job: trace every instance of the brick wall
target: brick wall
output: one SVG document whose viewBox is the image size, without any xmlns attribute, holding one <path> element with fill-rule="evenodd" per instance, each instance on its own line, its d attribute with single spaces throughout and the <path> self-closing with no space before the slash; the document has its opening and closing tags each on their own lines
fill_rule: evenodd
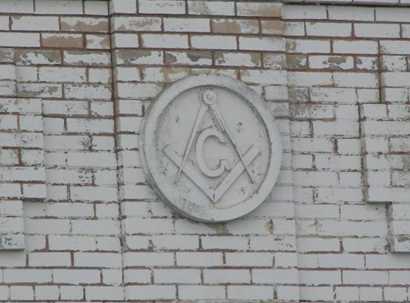
<svg viewBox="0 0 410 303">
<path fill-rule="evenodd" d="M 333 1 L 340 5 L 311 1 L 294 1 L 128 0 L 95 1 L 91 0 L 2 0 L 0 7 L 0 248 L 0 301 L 73 302 L 150 302 L 208 300 L 212 302 L 272 302 L 276 300 L 283 302 L 405 302 L 410 300 L 410 98 L 410 9 L 405 1 Z M 149 106 L 160 92 L 177 79 L 198 74 L 222 74 L 243 81 L 264 98 L 280 129 L 284 153 L 280 176 L 271 197 L 254 212 L 239 220 L 224 224 L 205 224 L 192 222 L 169 209 L 147 185 L 139 157 L 139 127 Z"/>
<path fill-rule="evenodd" d="M 293 121 L 293 157 L 297 206 L 300 291 L 301 298 L 306 300 L 375 301 L 408 301 L 410 255 L 393 255 L 392 252 L 409 252 L 408 237 L 408 203 L 410 197 L 405 175 L 409 173 L 405 164 L 409 157 L 406 143 L 409 139 L 408 102 L 408 66 L 405 59 L 410 52 L 406 31 L 410 13 L 408 8 L 289 5 L 285 7 L 283 17 L 287 21 L 289 90 Z M 365 202 L 381 202 L 370 205 Z"/>
</svg>

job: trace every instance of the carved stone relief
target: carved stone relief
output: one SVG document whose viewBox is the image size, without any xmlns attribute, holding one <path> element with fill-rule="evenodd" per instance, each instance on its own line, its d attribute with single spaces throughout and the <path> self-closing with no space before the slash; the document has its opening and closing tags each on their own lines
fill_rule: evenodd
<svg viewBox="0 0 410 303">
<path fill-rule="evenodd" d="M 217 76 L 194 76 L 180 80 L 164 91 L 150 108 L 141 132 L 140 148 L 148 181 L 160 197 L 181 213 L 195 220 L 209 222 L 221 222 L 235 219 L 252 211 L 266 199 L 273 187 L 280 169 L 281 149 L 278 131 L 275 126 L 273 118 L 258 95 L 252 90 L 240 82 L 227 77 Z"/>
</svg>

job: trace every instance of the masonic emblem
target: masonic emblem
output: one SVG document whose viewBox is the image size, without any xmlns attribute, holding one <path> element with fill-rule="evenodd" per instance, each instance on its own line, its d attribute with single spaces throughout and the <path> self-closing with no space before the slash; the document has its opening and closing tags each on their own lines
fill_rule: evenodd
<svg viewBox="0 0 410 303">
<path fill-rule="evenodd" d="M 140 142 L 144 167 L 148 181 L 161 198 L 183 214 L 198 221 L 217 222 L 232 220 L 250 212 L 266 199 L 273 187 L 279 171 L 281 151 L 280 138 L 274 124 L 273 118 L 255 92 L 238 81 L 226 77 L 216 76 L 197 76 L 186 78 L 175 83 L 162 94 L 151 106 L 142 129 Z"/>
</svg>

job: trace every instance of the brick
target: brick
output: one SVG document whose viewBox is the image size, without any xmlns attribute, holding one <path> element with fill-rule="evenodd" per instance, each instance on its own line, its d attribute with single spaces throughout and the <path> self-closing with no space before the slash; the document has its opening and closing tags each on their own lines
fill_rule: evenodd
<svg viewBox="0 0 410 303">
<path fill-rule="evenodd" d="M 336 239 L 332 239 L 313 237 L 304 237 L 297 240 L 301 248 L 301 251 L 310 252 L 329 252 L 331 251 L 336 252 L 340 251 L 340 244 L 338 240 Z"/>
<path fill-rule="evenodd" d="M 98 270 L 84 269 L 53 269 L 53 278 L 55 283 L 59 283 L 72 284 L 76 285 L 80 283 L 85 283 L 89 284 L 100 283 L 100 273 Z"/>
<path fill-rule="evenodd" d="M 73 50 L 71 51 L 64 51 L 64 63 L 69 64 L 78 65 L 82 65 L 86 66 L 91 65 L 106 65 L 110 64 L 110 57 L 109 53 L 105 52 L 87 51 L 77 51 Z"/>
<path fill-rule="evenodd" d="M 152 237 L 152 242 L 153 246 L 159 249 L 182 250 L 193 250 L 199 248 L 199 241 L 198 236 L 168 235 L 156 235 Z"/>
<path fill-rule="evenodd" d="M 144 252 L 139 252 L 141 253 L 133 252 L 129 252 L 124 255 L 124 262 L 125 266 L 170 266 L 174 264 L 174 259 L 172 253 L 166 253 Z"/>
<path fill-rule="evenodd" d="M 234 237 L 202 237 L 202 247 L 205 249 L 216 249 L 245 250 L 248 246 L 246 238 Z"/>
<path fill-rule="evenodd" d="M 114 235 L 118 234 L 119 227 L 118 223 L 113 220 L 109 219 L 101 219 L 97 220 L 74 220 L 72 224 L 72 229 L 73 233 L 78 234 L 84 234 L 85 229 L 89 235 Z"/>
<path fill-rule="evenodd" d="M 252 3 L 240 2 L 238 3 L 237 4 L 237 15 L 240 16 L 264 17 L 280 17 L 281 13 L 281 9 L 282 5 L 277 3 Z"/>
<path fill-rule="evenodd" d="M 352 284 L 350 283 L 359 284 L 380 284 L 387 283 L 388 278 L 387 273 L 388 272 L 372 271 L 345 271 L 347 270 L 343 271 L 343 282 L 345 283 Z"/>
<path fill-rule="evenodd" d="M 84 4 L 84 10 L 85 14 L 90 15 L 98 15 L 107 16 L 108 14 L 108 4 L 104 1 L 97 1 L 91 0 L 93 1 L 85 1 Z"/>
<path fill-rule="evenodd" d="M 34 11 L 33 0 L 27 0 L 25 1 L 14 2 L 6 1 L 0 3 L 0 11 L 4 13 L 33 13 Z"/>
<path fill-rule="evenodd" d="M 397 24 L 360 24 L 356 23 L 355 25 L 354 23 L 354 31 L 357 37 L 369 37 L 378 38 L 389 38 L 400 37 L 400 26 Z"/>
<path fill-rule="evenodd" d="M 121 50 L 115 52 L 116 58 L 116 63 L 119 64 L 133 65 L 138 64 L 159 64 L 163 62 L 163 56 L 162 52 L 158 51 L 142 50 L 136 50 Z"/>
<path fill-rule="evenodd" d="M 393 258 L 390 258 L 386 255 L 370 255 L 366 256 L 366 267 L 370 269 L 409 269 L 410 267 L 408 263 L 407 263 L 405 259 L 407 257 L 398 255 Z"/>
<path fill-rule="evenodd" d="M 140 285 L 136 286 L 126 286 L 125 289 L 126 298 L 132 300 L 168 300 L 176 298 L 176 291 L 175 286 L 161 285 Z"/>
<path fill-rule="evenodd" d="M 86 35 L 85 38 L 85 42 L 86 48 L 91 49 L 109 49 L 110 47 L 110 40 L 108 35 Z"/>
<path fill-rule="evenodd" d="M 58 300 L 59 296 L 59 290 L 57 286 L 36 286 L 35 289 L 35 295 L 36 299 L 45 300 Z"/>
<path fill-rule="evenodd" d="M 316 68 L 323 69 L 321 68 L 333 69 L 338 70 L 353 69 L 354 62 L 353 61 L 353 57 L 343 56 L 309 56 L 309 64 L 311 68 Z"/>
<path fill-rule="evenodd" d="M 111 91 L 106 85 L 92 84 L 87 85 L 83 84 L 84 85 L 78 84 L 72 84 L 64 86 L 64 93 L 66 98 L 79 99 L 100 99 L 104 100 L 111 99 Z"/>
<path fill-rule="evenodd" d="M 233 299 L 238 299 L 242 300 L 245 299 L 249 300 L 253 299 L 262 300 L 272 300 L 273 296 L 273 287 L 271 286 L 239 286 L 235 286 L 231 285 L 233 286 L 228 286 L 228 298 Z"/>
<path fill-rule="evenodd" d="M 36 17 L 28 16 L 20 16 L 16 17 L 11 17 L 11 29 L 18 31 L 59 31 L 59 26 L 58 17 L 48 17 L 34 16 Z"/>
<path fill-rule="evenodd" d="M 148 48 L 188 48 L 188 37 L 187 35 L 177 34 L 144 34 L 141 36 L 142 42 L 142 46 Z"/>
<path fill-rule="evenodd" d="M 324 286 L 304 286 L 300 287 L 300 296 L 301 300 L 315 301 L 316 300 L 332 300 L 333 294 L 332 287 Z"/>
<path fill-rule="evenodd" d="M 393 301 L 405 301 L 407 298 L 407 293 L 405 288 L 403 287 L 385 287 L 384 290 L 384 296 L 386 300 Z"/>
<path fill-rule="evenodd" d="M 10 289 L 10 298 L 13 300 L 33 300 L 34 298 L 34 291 L 32 286 L 11 286 Z"/>
<path fill-rule="evenodd" d="M 306 31 L 308 35 L 315 36 L 319 36 L 342 37 L 347 37 L 351 36 L 352 32 L 352 28 L 351 24 L 347 23 L 327 23 L 311 22 L 307 22 L 306 25 Z"/>
<path fill-rule="evenodd" d="M 0 16 L 0 29 L 3 30 L 9 30 L 9 17 L 7 16 Z"/>
<path fill-rule="evenodd" d="M 91 167 L 115 167 L 115 158 L 113 154 L 105 152 L 99 151 L 97 152 L 80 152 L 76 153 L 72 152 L 68 154 L 67 158 L 67 162 L 70 166 Z M 69 130 L 74 131 L 82 131 L 80 123 L 83 121 L 75 119 L 69 119 L 68 124 Z M 89 133 L 93 131 L 91 129 L 94 125 L 97 129 L 99 125 L 102 132 L 103 130 L 104 124 L 100 123 L 96 123 L 92 124 L 88 122 L 85 129 L 89 129 Z M 109 189 L 100 187 L 101 188 L 95 188 L 95 196 L 99 198 L 98 190 L 100 190 L 107 195 Z M 112 127 L 112 121 L 108 120 L 106 121 L 106 125 Z M 100 122 L 97 120 L 92 120 L 92 122 Z M 77 191 L 73 188 L 74 191 L 77 195 Z M 79 187 L 78 192 L 82 191 Z M 72 128 L 71 125 L 75 125 Z M 104 120 L 101 122 L 105 122 Z"/>
<path fill-rule="evenodd" d="M 335 294 L 337 299 L 342 300 L 359 300 L 359 287 L 340 286 L 341 287 L 337 286 L 339 287 L 336 287 L 336 291 Z"/>
<path fill-rule="evenodd" d="M 161 18 L 155 17 L 143 17 L 137 16 L 139 17 L 130 16 L 124 17 L 126 16 L 114 16 L 112 20 L 113 31 L 131 31 L 135 32 L 144 31 L 142 32 L 151 31 L 161 31 L 161 27 L 162 23 Z"/>
<path fill-rule="evenodd" d="M 383 83 L 385 86 L 400 87 L 409 87 L 409 83 L 405 80 L 408 78 L 409 74 L 408 72 L 386 72 L 382 74 L 383 79 Z"/>
<path fill-rule="evenodd" d="M 408 271 L 390 271 L 390 282 L 391 284 L 402 285 L 407 285 L 409 282 L 409 278 Z"/>
<path fill-rule="evenodd" d="M 339 87 L 377 87 L 378 83 L 377 79 L 376 74 L 370 73 L 335 73 L 334 77 L 335 85 Z"/>
<path fill-rule="evenodd" d="M 123 291 L 122 287 L 116 286 L 87 286 L 85 289 L 85 296 L 87 300 L 96 300 L 100 299 L 109 300 L 123 300 Z"/>
<path fill-rule="evenodd" d="M 165 31 L 174 32 L 209 32 L 210 30 L 210 21 L 209 19 L 201 18 L 164 18 L 163 21 L 164 25 L 164 29 Z"/>
<path fill-rule="evenodd" d="M 212 1 L 212 2 L 201 0 L 188 0 L 188 14 L 197 15 L 218 15 L 233 16 L 235 13 L 235 6 L 233 1 Z"/>
<path fill-rule="evenodd" d="M 108 33 L 108 22 L 106 18 L 102 18 L 80 17 L 70 17 L 61 17 L 61 31 L 78 32 L 83 32 L 104 33 Z"/>
<path fill-rule="evenodd" d="M 42 34 L 42 46 L 45 47 L 51 47 L 72 48 L 82 48 L 83 46 L 83 37 L 82 35 L 74 34 Z"/>
<path fill-rule="evenodd" d="M 59 51 L 53 50 L 29 50 L 21 49 L 16 52 L 16 63 L 26 65 L 37 64 L 52 65 L 61 63 L 61 57 Z"/>
<path fill-rule="evenodd" d="M 154 283 L 172 283 L 197 284 L 201 282 L 200 270 L 196 269 L 155 269 L 154 272 Z"/>
<path fill-rule="evenodd" d="M 85 82 L 86 76 L 85 69 L 81 68 L 72 68 L 50 67 L 44 67 L 39 69 L 39 80 L 49 82 Z"/>
<path fill-rule="evenodd" d="M 182 51 L 184 52 L 176 51 L 166 51 L 164 61 L 165 59 L 165 64 L 180 65 L 212 65 L 212 53 L 207 51 Z"/>
<path fill-rule="evenodd" d="M 77 0 L 69 1 L 65 0 L 56 2 L 52 0 L 35 0 L 36 7 L 36 13 L 43 14 L 82 14 L 83 10 L 82 3 L 82 1 Z"/>
<path fill-rule="evenodd" d="M 1 286 L 0 289 L 0 298 L 3 300 L 8 300 L 9 298 L 9 287 L 7 286 Z"/>
<path fill-rule="evenodd" d="M 331 284 L 340 284 L 341 282 L 341 271 L 337 270 L 325 270 L 327 271 L 322 270 L 318 271 L 319 270 L 302 270 L 298 273 L 300 273 L 300 277 L 301 283 L 306 284 L 316 285 Z"/>
<path fill-rule="evenodd" d="M 339 207 L 332 205 L 313 205 L 315 206 L 309 205 L 302 205 L 297 208 L 301 211 L 302 215 L 300 216 L 303 218 L 318 218 L 316 217 L 325 218 L 338 218 L 339 216 Z"/>
<path fill-rule="evenodd" d="M 410 24 L 403 24 L 401 25 L 401 29 L 402 37 L 405 38 L 409 38 L 410 36 Z"/>
<path fill-rule="evenodd" d="M 364 21 L 374 21 L 374 8 L 370 7 L 355 7 L 355 9 L 351 9 L 350 7 L 336 6 L 330 6 L 328 7 L 329 19 L 337 20 L 341 20 Z"/>
<path fill-rule="evenodd" d="M 119 254 L 109 253 L 74 253 L 74 265 L 81 267 L 94 267 L 98 268 L 107 267 L 121 267 L 121 259 Z"/>
<path fill-rule="evenodd" d="M 17 283 L 15 282 L 24 283 L 50 283 L 52 279 L 51 270 L 35 269 L 4 269 L 4 281 L 7 283 Z"/>
<path fill-rule="evenodd" d="M 285 24 L 283 21 L 275 20 L 269 21 L 271 20 L 263 20 L 265 21 L 261 21 L 261 32 L 264 34 L 269 34 L 280 35 L 285 33 Z M 288 34 L 290 33 L 290 29 L 287 33 Z"/>
<path fill-rule="evenodd" d="M 386 56 L 382 56 L 382 61 L 383 67 L 382 65 L 383 70 L 390 71 L 406 71 L 407 69 L 406 62 L 406 57 L 404 56 L 388 56 L 384 55 Z"/>
<path fill-rule="evenodd" d="M 380 44 L 380 48 L 382 53 L 387 54 L 402 54 L 404 55 L 409 53 L 410 49 L 410 42 L 406 41 L 381 41 Z"/>
<path fill-rule="evenodd" d="M 125 269 L 124 272 L 124 281 L 127 283 L 136 283 L 149 284 L 151 281 L 151 270 L 145 269 Z"/>
<path fill-rule="evenodd" d="M 282 86 L 267 86 L 264 88 L 265 94 L 265 98 L 268 100 L 283 100 L 287 99 L 288 95 L 288 93 L 287 89 Z"/>
<path fill-rule="evenodd" d="M 116 48 L 135 48 L 139 47 L 139 45 L 138 36 L 135 34 L 123 34 L 117 33 L 113 35 L 113 46 Z"/>
<path fill-rule="evenodd" d="M 41 148 L 42 146 L 42 135 L 38 134 L 18 134 L 2 133 L 0 136 L 2 142 L 2 146 L 5 147 L 34 147 Z"/>
<path fill-rule="evenodd" d="M 70 300 L 78 300 L 83 298 L 83 287 L 79 286 L 60 286 L 61 299 Z"/>
<path fill-rule="evenodd" d="M 385 233 L 385 226 L 380 222 L 376 221 L 363 223 L 363 222 L 346 221 L 336 222 L 338 221 L 332 222 L 329 220 L 326 221 L 324 220 L 320 231 L 319 232 L 320 235 L 328 235 L 331 233 L 342 235 L 347 235 L 353 231 L 351 230 L 357 230 L 357 235 L 366 236 L 376 236 L 376 234 L 381 234 Z"/>
<path fill-rule="evenodd" d="M 234 36 L 230 36 L 224 35 L 225 36 L 217 35 L 191 35 L 191 43 L 193 48 L 202 49 L 235 49 L 237 48 L 237 44 L 236 39 Z"/>
<path fill-rule="evenodd" d="M 295 246 L 295 242 L 294 239 L 295 238 L 277 235 L 275 237 L 269 236 L 255 236 L 251 238 L 250 245 L 251 249 L 258 251 L 280 250 L 293 249 L 291 248 Z"/>
<path fill-rule="evenodd" d="M 90 206 L 90 205 L 78 203 L 65 203 L 62 202 L 58 203 L 50 204 L 49 209 L 48 207 L 47 213 L 49 216 L 53 216 L 55 217 L 59 216 L 64 217 L 78 218 L 83 217 L 92 217 L 94 213 L 94 211 Z M 39 215 L 37 214 L 33 214 L 33 216 Z M 66 183 L 69 183 L 69 180 L 67 180 Z M 66 238 L 61 238 L 64 239 Z"/>
<path fill-rule="evenodd" d="M 89 75 L 89 82 L 98 83 L 110 83 L 111 81 L 111 71 L 110 69 L 100 68 L 90 68 L 88 69 Z"/>
<path fill-rule="evenodd" d="M 330 51 L 330 41 L 326 40 L 314 40 L 316 41 L 297 39 L 298 40 L 287 39 L 286 43 L 287 49 L 288 52 L 293 53 L 329 53 Z"/>
<path fill-rule="evenodd" d="M 195 286 L 186 285 L 182 285 L 178 287 L 179 298 L 186 300 L 193 299 L 198 300 L 203 299 L 201 300 L 208 299 L 224 299 L 225 297 L 225 290 L 223 286 L 205 286 L 201 285 Z"/>
<path fill-rule="evenodd" d="M 409 21 L 408 17 L 410 13 L 410 9 L 408 8 L 401 8 L 395 7 L 397 8 L 390 7 L 392 8 L 383 7 L 379 7 L 375 9 L 376 13 L 375 15 L 376 17 L 376 21 L 380 21 L 399 22 L 407 22 Z"/>
<path fill-rule="evenodd" d="M 355 64 L 356 62 L 356 66 L 359 70 L 375 71 L 379 69 L 379 65 L 378 58 L 376 57 L 356 57 Z"/>
<path fill-rule="evenodd" d="M 292 22 L 288 21 L 286 22 L 285 23 L 284 34 L 288 36 L 304 36 L 305 34 L 305 26 L 304 22 L 298 22 L 296 21 Z"/>
<path fill-rule="evenodd" d="M 259 31 L 259 24 L 257 20 L 249 19 L 232 19 L 224 18 L 222 19 L 219 18 L 211 20 L 212 32 L 217 33 L 235 34 L 258 33 Z"/>
<path fill-rule="evenodd" d="M 5 63 L 14 63 L 14 57 L 15 51 L 11 48 L 0 48 L 0 62 Z"/>
<path fill-rule="evenodd" d="M 251 53 L 239 53 L 229 52 L 231 53 L 223 52 L 216 52 L 215 55 L 215 61 L 216 65 L 227 66 L 249 66 L 253 67 L 262 65 L 261 64 L 261 58 L 259 54 Z"/>
<path fill-rule="evenodd" d="M 133 0 L 112 0 L 110 4 L 110 12 L 113 14 L 119 14 L 123 13 L 130 14 L 135 14 L 137 11 L 137 5 L 136 7 L 137 2 Z"/>
<path fill-rule="evenodd" d="M 158 14 L 159 11 L 162 14 L 184 14 L 185 12 L 185 1 L 177 0 L 139 0 L 139 13 L 142 14 Z"/>
<path fill-rule="evenodd" d="M 89 110 L 87 102 L 79 101 L 73 104 L 72 102 L 68 101 L 63 101 L 59 100 L 58 102 L 54 101 L 44 102 L 44 114 L 67 114 L 68 116 L 75 115 L 84 115 L 88 114 Z M 76 141 L 71 139 L 75 137 L 70 138 L 68 137 L 55 137 L 49 136 L 50 144 L 55 143 L 59 138 L 63 140 L 68 140 L 63 142 L 59 142 L 61 148 L 74 149 L 82 149 L 79 142 L 73 143 Z M 66 142 L 72 143 L 74 145 L 67 146 Z"/>
<path fill-rule="evenodd" d="M 158 85 L 151 83 L 140 83 L 136 84 L 130 83 L 119 83 L 118 86 L 119 93 L 119 97 L 124 98 L 132 98 L 130 99 L 139 98 L 151 98 L 157 95 L 160 91 L 161 87 Z"/>
<path fill-rule="evenodd" d="M 29 265 L 35 267 L 67 267 L 71 265 L 71 257 L 69 253 L 52 253 L 49 252 L 45 253 L 31 253 L 29 256 Z"/>
<path fill-rule="evenodd" d="M 212 252 L 177 252 L 176 257 L 177 264 L 183 266 L 208 266 L 206 267 L 218 266 L 222 265 L 223 260 L 222 259 L 222 253 Z"/>
<path fill-rule="evenodd" d="M 362 54 L 376 54 L 378 53 L 378 49 L 377 42 L 373 41 L 356 40 L 354 41 L 335 40 L 333 43 L 334 52 L 337 53 L 350 53 L 355 54 L 353 53 Z"/>
<path fill-rule="evenodd" d="M 2 47 L 39 47 L 40 45 L 40 35 L 39 33 L 35 33 L 5 32 L 1 32 L 0 35 L 0 41 L 2 41 Z"/>
<path fill-rule="evenodd" d="M 250 271 L 245 269 L 206 269 L 203 271 L 204 283 L 209 284 L 215 284 L 236 283 L 246 283 L 244 284 L 250 283 Z"/>
<path fill-rule="evenodd" d="M 244 50 L 249 50 L 272 51 L 280 51 L 284 50 L 285 46 L 285 42 L 282 38 L 268 37 L 259 38 L 257 37 L 240 37 L 239 40 L 239 49 Z"/>
<path fill-rule="evenodd" d="M 29 83 L 25 83 L 17 86 L 17 91 L 20 97 L 62 97 L 62 88 L 60 84 L 45 84 Z"/>
<path fill-rule="evenodd" d="M 326 19 L 326 7 L 322 7 L 322 6 L 319 7 L 311 5 L 306 5 L 302 6 L 298 5 L 286 5 L 283 9 L 282 17 L 285 19 Z"/>
<path fill-rule="evenodd" d="M 174 228 L 172 220 L 164 219 L 148 219 L 132 218 L 128 218 L 124 220 L 124 227 L 127 233 L 131 234 L 136 232 L 141 233 L 151 234 L 172 233 Z"/>
<path fill-rule="evenodd" d="M 323 86 L 327 85 L 332 84 L 332 78 L 330 74 L 331 73 L 327 73 L 321 72 L 323 73 L 301 72 L 291 72 L 293 73 L 288 73 L 289 77 L 289 84 L 291 85 L 306 86 Z"/>
<path fill-rule="evenodd" d="M 226 264 L 229 266 L 236 266 L 240 267 L 247 266 L 260 267 L 258 266 L 265 267 L 269 267 L 273 265 L 273 260 L 274 258 L 272 254 L 268 253 L 249 253 L 243 252 L 245 253 L 226 253 Z"/>
</svg>

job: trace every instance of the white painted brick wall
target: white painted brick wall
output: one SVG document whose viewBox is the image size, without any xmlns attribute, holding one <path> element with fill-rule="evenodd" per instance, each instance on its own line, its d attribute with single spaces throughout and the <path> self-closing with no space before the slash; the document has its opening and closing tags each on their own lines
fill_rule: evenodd
<svg viewBox="0 0 410 303">
<path fill-rule="evenodd" d="M 42 0 L 0 0 L 0 196 L 1 231 L 14 232 L 15 242 L 1 241 L 3 248 L 25 248 L 25 251 L 0 251 L 0 300 L 7 302 L 34 301 L 106 302 L 145 301 L 155 302 L 199 300 L 245 302 L 278 300 L 285 302 L 380 302 L 409 300 L 409 196 L 409 105 L 408 62 L 410 27 L 409 8 L 376 6 L 372 1 L 338 1 L 346 6 L 309 0 L 288 5 L 263 1 L 155 0 L 70 1 Z M 177 215 L 159 200 L 146 183 L 138 153 L 139 128 L 148 106 L 162 90 L 175 80 L 194 74 L 225 74 L 243 81 L 264 97 L 281 130 L 285 152 L 278 184 L 271 196 L 260 208 L 245 218 L 228 224 L 209 225 L 192 222 Z M 376 4 L 406 5 L 405 1 L 387 0 Z"/>
</svg>

